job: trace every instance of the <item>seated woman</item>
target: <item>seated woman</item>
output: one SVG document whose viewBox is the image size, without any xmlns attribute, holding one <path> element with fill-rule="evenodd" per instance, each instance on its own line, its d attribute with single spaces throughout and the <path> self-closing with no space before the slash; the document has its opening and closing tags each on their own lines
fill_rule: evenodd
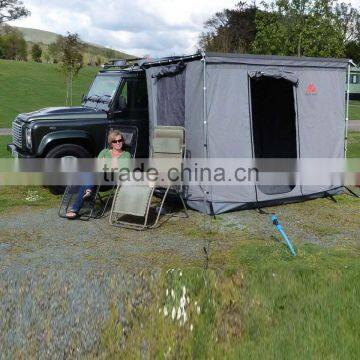
<svg viewBox="0 0 360 360">
<path fill-rule="evenodd" d="M 109 148 L 103 149 L 98 156 L 99 159 L 112 159 L 112 163 L 113 167 L 122 168 L 130 168 L 130 162 L 131 156 L 129 152 L 123 150 L 124 144 L 124 139 L 122 133 L 118 130 L 110 130 L 108 137 Z M 83 205 L 85 199 L 89 198 L 92 194 L 96 187 L 96 185 L 83 185 L 79 186 L 79 190 L 75 200 L 70 210 L 66 214 L 67 219 L 72 219 L 76 218 L 79 212 Z"/>
</svg>

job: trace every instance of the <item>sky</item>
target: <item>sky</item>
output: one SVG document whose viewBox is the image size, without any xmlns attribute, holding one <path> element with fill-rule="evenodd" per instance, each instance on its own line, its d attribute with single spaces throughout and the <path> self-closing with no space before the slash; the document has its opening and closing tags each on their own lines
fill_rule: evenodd
<svg viewBox="0 0 360 360">
<path fill-rule="evenodd" d="M 79 34 L 82 40 L 118 50 L 137 56 L 151 55 L 153 57 L 175 55 L 190 54 L 196 51 L 199 35 L 203 29 L 203 23 L 216 12 L 228 8 L 233 8 L 240 0 L 23 0 L 24 5 L 32 12 L 30 17 L 12 22 L 13 25 L 50 31 L 60 34 L 65 35 L 67 31 Z M 351 0 L 353 6 L 360 7 L 360 0 Z"/>
</svg>

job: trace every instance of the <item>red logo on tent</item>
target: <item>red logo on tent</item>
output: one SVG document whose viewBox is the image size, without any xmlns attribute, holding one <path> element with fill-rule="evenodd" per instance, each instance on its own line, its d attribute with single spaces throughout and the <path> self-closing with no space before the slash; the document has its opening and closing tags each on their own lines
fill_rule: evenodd
<svg viewBox="0 0 360 360">
<path fill-rule="evenodd" d="M 312 83 L 311 83 L 307 86 L 306 90 L 306 94 L 309 95 L 313 95 L 317 94 L 317 90 L 315 85 Z"/>
</svg>

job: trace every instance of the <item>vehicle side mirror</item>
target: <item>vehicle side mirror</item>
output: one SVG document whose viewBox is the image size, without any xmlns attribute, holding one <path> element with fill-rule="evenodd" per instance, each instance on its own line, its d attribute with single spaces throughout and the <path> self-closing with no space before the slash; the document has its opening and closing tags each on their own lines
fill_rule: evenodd
<svg viewBox="0 0 360 360">
<path fill-rule="evenodd" d="M 84 102 L 85 96 L 85 94 L 83 93 L 81 98 L 81 102 Z"/>
</svg>

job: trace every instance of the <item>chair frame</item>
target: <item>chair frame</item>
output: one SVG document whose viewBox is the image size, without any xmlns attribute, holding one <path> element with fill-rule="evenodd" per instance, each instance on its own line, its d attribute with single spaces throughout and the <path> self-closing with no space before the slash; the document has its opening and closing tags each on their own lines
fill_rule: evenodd
<svg viewBox="0 0 360 360">
<path fill-rule="evenodd" d="M 109 189 L 110 193 L 105 202 L 100 193 L 100 185 L 97 185 L 93 195 L 90 196 L 93 198 L 88 201 L 94 202 L 94 204 L 91 208 L 89 213 L 86 216 L 82 215 L 75 217 L 78 219 L 84 221 L 88 221 L 91 219 L 98 219 L 102 218 L 105 214 L 109 206 L 110 200 L 113 198 L 116 187 L 114 184 L 110 190 Z M 64 193 L 62 197 L 61 203 L 58 212 L 58 216 L 62 218 L 68 218 L 61 213 L 62 208 L 65 203 L 65 200 L 72 186 L 76 185 L 70 185 L 66 187 L 66 188 Z M 103 206 L 102 210 L 99 216 L 97 213 L 94 217 L 95 204 L 97 199 Z M 65 209 L 65 214 L 67 213 L 70 205 L 68 202 Z"/>
<path fill-rule="evenodd" d="M 181 217 L 175 213 L 171 213 L 167 215 L 169 216 L 164 215 L 164 220 L 159 223 L 159 220 L 163 210 L 165 202 L 170 190 L 173 190 L 179 198 L 181 202 L 184 214 L 183 218 L 187 218 L 189 217 L 186 205 L 182 195 L 178 190 L 176 185 L 170 184 L 166 186 L 153 185 L 152 188 L 144 217 L 144 222 L 139 224 L 119 220 L 119 217 L 126 215 L 120 213 L 114 214 L 115 200 L 118 194 L 121 189 L 121 184 L 119 184 L 115 192 L 114 199 L 112 205 L 109 219 L 109 223 L 113 226 L 141 231 L 144 230 L 157 228 L 167 221 L 172 217 Z M 150 211 L 154 192 L 158 188 L 166 188 L 165 192 L 160 202 L 160 206 L 157 210 L 157 213 L 155 221 L 152 225 L 148 225 L 149 215 Z M 185 134 L 185 128 L 182 128 L 184 135 L 183 143 L 181 147 L 181 155 L 182 161 L 184 160 L 186 155 Z M 153 156 L 154 150 L 152 150 L 152 158 Z M 170 125 L 169 128 L 173 128 Z"/>
<path fill-rule="evenodd" d="M 168 220 L 173 217 L 181 217 L 175 213 L 171 213 L 167 215 L 169 216 L 164 215 L 164 219 L 159 224 L 159 220 L 166 200 L 168 194 L 171 189 L 174 190 L 177 195 L 180 199 L 183 209 L 184 214 L 186 215 L 181 218 L 187 218 L 189 217 L 186 205 L 184 200 L 181 194 L 174 185 L 168 185 L 161 201 L 160 202 L 160 206 L 157 210 L 156 218 L 154 224 L 150 225 L 148 223 L 149 215 L 151 207 L 151 200 L 153 196 L 155 190 L 159 186 L 154 186 L 151 191 L 146 211 L 144 217 L 144 222 L 139 224 L 119 220 L 119 217 L 126 215 L 119 213 L 114 215 L 113 208 L 114 210 L 115 201 L 113 201 L 111 212 L 110 211 L 109 223 L 113 226 L 130 229 L 142 231 L 148 229 L 153 229 L 159 227 Z M 116 190 L 114 197 L 114 200 L 121 188 L 121 185 L 119 185 Z"/>
</svg>

